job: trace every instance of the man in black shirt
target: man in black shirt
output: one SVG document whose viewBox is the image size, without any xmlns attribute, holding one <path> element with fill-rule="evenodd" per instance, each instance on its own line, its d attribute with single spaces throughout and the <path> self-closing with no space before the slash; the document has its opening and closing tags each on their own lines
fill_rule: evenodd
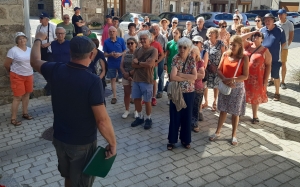
<svg viewBox="0 0 300 187">
<path fill-rule="evenodd" d="M 205 21 L 203 17 L 198 17 L 196 22 L 197 24 L 197 26 L 192 29 L 190 33 L 190 39 L 193 39 L 194 36 L 200 36 L 205 40 L 203 41 L 207 40 L 207 35 L 206 37 L 207 29 L 208 28 L 204 27 L 204 25 Z"/>
<path fill-rule="evenodd" d="M 80 15 L 80 9 L 79 7 L 75 7 L 74 9 L 75 13 L 72 17 L 72 24 L 74 25 L 75 29 L 75 31 L 74 36 L 78 35 L 76 34 L 82 33 L 82 29 L 81 27 L 85 25 L 85 22 L 84 22 L 82 17 Z"/>
</svg>

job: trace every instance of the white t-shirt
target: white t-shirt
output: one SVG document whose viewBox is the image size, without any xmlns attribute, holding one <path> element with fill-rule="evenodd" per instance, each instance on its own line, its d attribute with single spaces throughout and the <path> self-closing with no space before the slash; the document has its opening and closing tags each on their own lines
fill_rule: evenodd
<svg viewBox="0 0 300 187">
<path fill-rule="evenodd" d="M 56 26 L 50 23 L 49 24 L 49 41 L 50 43 L 55 40 L 56 36 L 55 32 L 56 28 Z M 41 32 L 45 33 L 48 37 L 48 24 L 47 26 L 43 26 L 41 23 L 40 26 L 39 24 L 36 30 L 36 33 Z M 51 48 L 51 44 L 48 48 L 48 52 L 52 52 Z M 47 39 L 45 40 L 43 40 L 42 43 L 43 44 L 47 43 Z"/>
<path fill-rule="evenodd" d="M 285 21 L 287 22 L 282 23 L 279 21 L 275 22 L 275 24 L 283 29 L 285 33 L 286 39 L 286 44 L 283 49 L 287 49 L 289 48 L 288 44 L 289 38 L 290 37 L 289 34 L 291 31 L 294 31 L 294 27 L 293 23 L 288 20 Z"/>
<path fill-rule="evenodd" d="M 24 51 L 18 47 L 17 46 L 13 46 L 9 51 L 8 50 L 7 57 L 13 59 L 10 69 L 10 71 L 11 71 L 19 75 L 26 76 L 32 75 L 33 74 L 33 70 L 30 64 L 30 58 L 31 48 L 27 47 L 26 51 Z"/>
<path fill-rule="evenodd" d="M 125 43 L 127 43 L 127 39 L 130 38 L 134 38 L 138 41 L 136 42 L 139 42 L 139 39 L 137 34 L 134 36 L 132 36 L 127 33 L 124 35 L 124 39 Z"/>
</svg>

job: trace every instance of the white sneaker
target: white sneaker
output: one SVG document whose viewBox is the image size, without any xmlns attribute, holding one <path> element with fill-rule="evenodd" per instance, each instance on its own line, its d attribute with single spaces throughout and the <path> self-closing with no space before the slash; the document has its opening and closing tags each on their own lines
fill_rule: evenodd
<svg viewBox="0 0 300 187">
<path fill-rule="evenodd" d="M 170 105 L 170 100 L 168 100 L 167 103 L 167 105 Z"/>
<path fill-rule="evenodd" d="M 118 82 L 121 83 L 122 83 L 122 79 L 118 79 Z"/>
<path fill-rule="evenodd" d="M 122 118 L 126 119 L 130 113 L 130 112 L 126 110 L 122 116 Z"/>
<path fill-rule="evenodd" d="M 138 116 L 138 112 L 136 110 L 133 114 L 133 118 L 137 118 Z"/>
</svg>

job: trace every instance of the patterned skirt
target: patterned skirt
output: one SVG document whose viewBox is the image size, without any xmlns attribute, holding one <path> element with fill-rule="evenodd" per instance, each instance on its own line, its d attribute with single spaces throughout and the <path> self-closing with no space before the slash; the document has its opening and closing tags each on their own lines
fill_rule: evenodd
<svg viewBox="0 0 300 187">
<path fill-rule="evenodd" d="M 246 97 L 244 85 L 244 82 L 237 82 L 235 88 L 232 88 L 230 95 L 223 95 L 223 94 L 219 92 L 217 106 L 219 111 L 225 112 L 230 114 L 238 116 L 245 115 L 246 105 Z"/>
</svg>

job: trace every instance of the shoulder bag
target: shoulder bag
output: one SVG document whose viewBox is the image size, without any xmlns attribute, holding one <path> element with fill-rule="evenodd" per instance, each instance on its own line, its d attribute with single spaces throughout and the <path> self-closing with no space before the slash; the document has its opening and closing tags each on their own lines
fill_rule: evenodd
<svg viewBox="0 0 300 187">
<path fill-rule="evenodd" d="M 232 88 L 223 83 L 223 81 L 219 81 L 219 83 L 218 88 L 220 92 L 224 95 L 230 95 Z M 240 64 L 242 59 L 240 59 L 235 72 L 233 77 L 235 77 L 239 68 Z"/>
</svg>

